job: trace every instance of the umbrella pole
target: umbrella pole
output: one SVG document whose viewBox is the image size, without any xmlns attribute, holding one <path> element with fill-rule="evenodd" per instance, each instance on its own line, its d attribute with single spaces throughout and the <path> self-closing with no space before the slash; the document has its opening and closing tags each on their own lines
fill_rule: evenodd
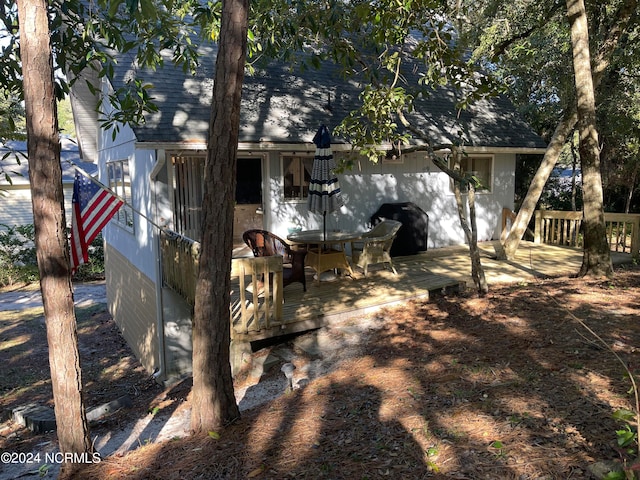
<svg viewBox="0 0 640 480">
<path fill-rule="evenodd" d="M 327 211 L 323 212 L 323 239 L 326 243 L 326 212 Z M 326 244 L 325 243 L 324 248 L 326 248 Z"/>
</svg>

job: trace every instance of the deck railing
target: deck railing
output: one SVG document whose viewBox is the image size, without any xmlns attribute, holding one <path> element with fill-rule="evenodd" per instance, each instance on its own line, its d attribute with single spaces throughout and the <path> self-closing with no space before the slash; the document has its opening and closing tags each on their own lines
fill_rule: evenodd
<svg viewBox="0 0 640 480">
<path fill-rule="evenodd" d="M 501 235 L 500 241 L 504 243 L 515 221 L 517 216 L 515 212 L 508 208 L 503 206 L 502 214 Z M 526 228 L 525 234 L 525 238 L 530 237 L 528 238 L 533 238 L 534 234 L 529 228 Z"/>
<path fill-rule="evenodd" d="M 189 305 L 193 306 L 195 303 L 195 294 L 198 271 L 198 264 L 200 253 L 200 244 L 192 239 L 168 230 L 162 230 L 160 236 L 160 242 L 162 273 L 162 278 L 164 285 L 175 291 L 183 297 Z"/>
<path fill-rule="evenodd" d="M 284 327 L 282 308 L 283 304 L 282 256 L 256 258 L 252 257 L 232 259 L 231 272 L 231 303 L 230 307 L 231 337 L 249 337 L 263 331 L 271 331 Z M 164 285 L 177 292 L 189 305 L 194 306 L 200 247 L 200 243 L 186 237 L 166 230 L 161 232 L 160 242 Z"/>
<path fill-rule="evenodd" d="M 535 229 L 534 242 L 540 243 L 581 247 L 583 239 L 581 229 L 583 218 L 583 212 L 538 210 L 535 214 Z M 636 259 L 640 257 L 640 214 L 605 213 L 606 236 L 612 251 L 631 254 Z"/>
</svg>

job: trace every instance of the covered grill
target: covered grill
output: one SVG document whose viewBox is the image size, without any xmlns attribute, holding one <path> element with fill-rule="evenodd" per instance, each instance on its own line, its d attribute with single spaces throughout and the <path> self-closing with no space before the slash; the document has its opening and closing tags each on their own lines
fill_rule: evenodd
<svg viewBox="0 0 640 480">
<path fill-rule="evenodd" d="M 428 225 L 429 219 L 427 213 L 415 204 L 411 202 L 404 202 L 402 203 L 386 203 L 382 205 L 371 218 L 371 223 L 375 225 L 385 219 L 397 220 L 403 224 L 399 231 L 391 248 L 390 253 L 392 257 L 399 256 L 414 255 L 419 252 L 427 250 L 428 232 Z"/>
</svg>

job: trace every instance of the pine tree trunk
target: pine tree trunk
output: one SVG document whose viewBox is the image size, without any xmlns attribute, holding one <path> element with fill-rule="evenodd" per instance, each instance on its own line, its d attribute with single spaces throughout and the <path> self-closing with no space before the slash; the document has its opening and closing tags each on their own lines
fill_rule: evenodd
<svg viewBox="0 0 640 480">
<path fill-rule="evenodd" d="M 579 148 L 582 169 L 584 216 L 584 254 L 580 275 L 609 276 L 613 274 L 610 251 L 606 236 L 606 230 L 604 218 L 602 183 L 600 169 L 600 156 L 596 126 L 595 96 L 591 66 L 587 17 L 583 0 L 567 0 L 567 13 L 571 28 L 573 59 L 577 98 L 578 126 L 580 139 Z"/>
<path fill-rule="evenodd" d="M 555 130 L 542 162 L 532 180 L 524 200 L 518 211 L 514 222 L 505 241 L 503 250 L 500 253 L 500 259 L 512 259 L 514 258 L 522 238 L 536 209 L 537 203 L 541 195 L 545 185 L 556 163 L 568 136 L 573 129 L 577 121 L 577 117 L 574 112 L 567 115 L 563 119 L 558 125 Z"/>
<path fill-rule="evenodd" d="M 577 112 L 568 112 L 556 128 L 540 168 L 536 174 L 509 234 L 505 242 L 504 247 L 500 253 L 504 254 L 501 258 L 513 258 L 529 223 L 535 211 L 536 206 L 546 182 L 556 162 L 566 138 L 573 129 L 577 122 Z M 611 26 L 594 59 L 593 81 L 594 89 L 600 85 L 605 72 L 610 64 L 610 59 L 629 23 L 636 13 L 637 5 L 637 0 L 627 0 L 620 4 L 617 11 L 612 17 L 617 19 L 617 23 Z"/>
<path fill-rule="evenodd" d="M 207 160 L 205 167 L 201 252 L 193 324 L 193 378 L 191 428 L 194 433 L 210 432 L 223 427 L 239 417 L 239 410 L 235 400 L 230 362 L 230 278 L 233 241 L 233 222 L 241 95 L 245 64 L 249 6 L 247 0 L 224 0 L 223 6 L 219 48 L 217 57 Z"/>
<path fill-rule="evenodd" d="M 36 248 L 49 349 L 49 358 L 58 437 L 61 452 L 82 453 L 92 451 L 82 395 L 81 373 L 72 287 L 70 273 L 60 158 L 60 148 L 54 91 L 53 64 L 49 42 L 47 3 L 43 0 L 19 0 L 18 6 L 28 145 L 29 172 L 32 198 Z M 67 471 L 73 467 L 67 464 L 63 470 Z"/>
</svg>

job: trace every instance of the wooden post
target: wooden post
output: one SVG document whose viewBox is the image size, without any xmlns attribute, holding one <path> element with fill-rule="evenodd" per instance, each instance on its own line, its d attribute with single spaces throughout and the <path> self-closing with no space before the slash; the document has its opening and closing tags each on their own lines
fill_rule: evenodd
<svg viewBox="0 0 640 480">
<path fill-rule="evenodd" d="M 635 215 L 632 223 L 631 245 L 632 253 L 632 257 L 635 261 L 640 259 L 640 215 Z"/>
</svg>

